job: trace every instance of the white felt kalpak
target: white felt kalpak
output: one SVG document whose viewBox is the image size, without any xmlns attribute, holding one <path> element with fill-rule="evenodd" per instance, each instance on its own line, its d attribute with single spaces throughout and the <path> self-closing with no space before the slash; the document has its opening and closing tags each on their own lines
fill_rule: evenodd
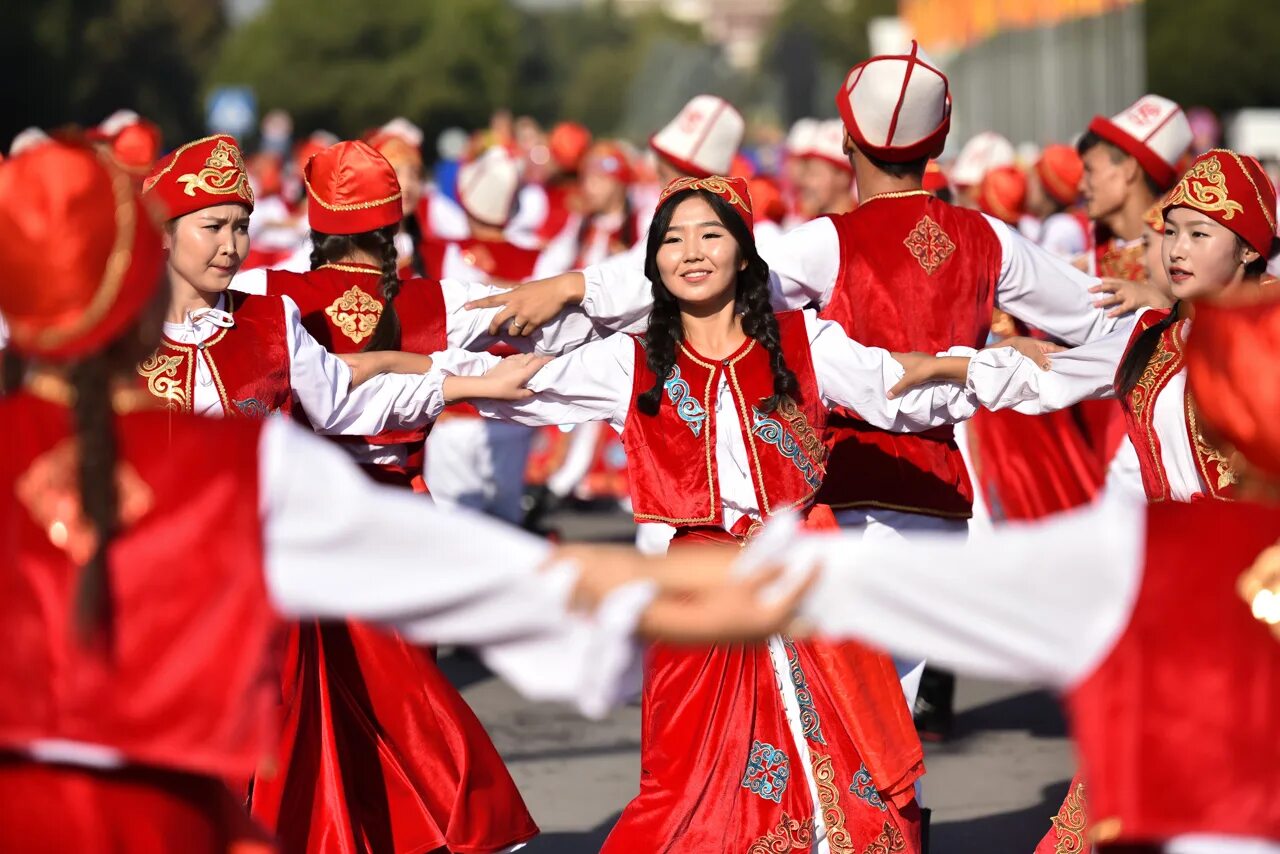
<svg viewBox="0 0 1280 854">
<path fill-rule="evenodd" d="M 958 155 L 951 171 L 951 179 L 957 186 L 977 186 L 988 172 L 996 167 L 1013 165 L 1015 161 L 1015 149 L 1008 139 L 998 133 L 987 131 L 973 136 L 963 147 Z"/>
<path fill-rule="evenodd" d="M 504 148 L 493 147 L 459 169 L 457 184 L 458 200 L 465 211 L 477 220 L 485 224 L 500 227 L 505 225 L 510 218 L 520 179 L 518 163 Z"/>
<path fill-rule="evenodd" d="M 852 68 L 836 98 L 837 108 L 854 142 L 867 153 L 884 160 L 904 162 L 936 155 L 940 152 L 950 125 L 951 102 L 947 78 L 918 47 L 915 41 L 905 54 L 876 56 Z"/>
<path fill-rule="evenodd" d="M 743 138 L 745 122 L 740 112 L 725 100 L 716 96 L 703 94 L 692 98 L 672 121 L 650 138 L 650 147 L 679 170 L 696 177 L 728 174 Z"/>
</svg>

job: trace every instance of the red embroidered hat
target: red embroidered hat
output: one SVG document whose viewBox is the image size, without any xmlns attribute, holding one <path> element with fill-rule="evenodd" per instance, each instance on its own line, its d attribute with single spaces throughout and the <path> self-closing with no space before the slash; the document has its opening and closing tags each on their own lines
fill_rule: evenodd
<svg viewBox="0 0 1280 854">
<path fill-rule="evenodd" d="M 1186 350 L 1188 388 L 1202 423 L 1213 438 L 1227 441 L 1255 466 L 1280 479 L 1280 303 L 1273 286 L 1249 289 L 1229 303 L 1198 303 Z"/>
<path fill-rule="evenodd" d="M 254 204 L 254 195 L 240 150 L 234 138 L 227 135 L 214 135 L 185 144 L 161 160 L 154 171 L 143 182 L 143 194 L 160 205 L 166 219 L 173 219 L 209 207 L 231 203 L 242 204 L 252 211 Z"/>
<path fill-rule="evenodd" d="M 81 143 L 52 141 L 16 156 L 0 167 L 0 232 L 7 236 L 0 244 L 0 264 L 6 272 L 0 279 L 0 310 L 10 327 L 10 346 L 18 352 L 49 360 L 73 360 L 98 350 L 119 336 L 158 292 L 165 262 L 159 228 L 135 190 L 132 178 L 104 155 Z"/>
<path fill-rule="evenodd" d="M 1268 255 L 1276 229 L 1277 200 L 1274 186 L 1257 160 L 1226 149 L 1211 149 L 1195 159 L 1191 166 L 1164 199 L 1161 208 L 1165 216 L 1173 207 L 1186 207 L 1200 212 L 1232 231 L 1262 255 Z"/>
<path fill-rule="evenodd" d="M 892 162 L 905 162 L 938 155 L 942 150 L 950 125 L 951 99 L 947 77 L 922 55 L 914 39 L 907 54 L 875 56 L 853 67 L 848 73 L 836 99 L 837 108 L 848 132 L 860 150 L 881 160 Z"/>
<path fill-rule="evenodd" d="M 1136 159 L 1143 169 L 1162 190 L 1171 186 L 1177 178 L 1176 164 L 1192 142 L 1192 132 L 1186 116 L 1178 104 L 1166 98 L 1150 94 L 1144 96 L 1120 114 L 1110 118 L 1096 116 L 1090 123 L 1089 130 Z"/>
<path fill-rule="evenodd" d="M 357 141 L 342 141 L 313 156 L 305 165 L 304 178 L 308 199 L 308 220 L 312 229 L 325 234 L 347 235 L 364 233 L 398 223 L 402 217 L 401 192 L 399 182 L 391 163 L 368 144 Z"/>
<path fill-rule="evenodd" d="M 1062 144 L 1053 144 L 1045 147 L 1035 166 L 1037 176 L 1048 195 L 1061 205 L 1072 205 L 1077 201 L 1079 193 L 1078 186 L 1083 174 L 1083 163 L 1081 158 L 1073 147 Z"/>
<path fill-rule="evenodd" d="M 978 203 L 981 211 L 1011 225 L 1016 224 L 1023 212 L 1026 198 L 1027 184 L 1025 175 L 1014 166 L 999 166 L 988 171 L 979 185 Z"/>
<path fill-rule="evenodd" d="M 711 176 L 706 178 L 684 177 L 674 180 L 664 188 L 660 195 L 658 203 L 659 208 L 675 195 L 685 191 L 702 190 L 713 193 L 728 202 L 741 217 L 748 229 L 753 229 L 753 217 L 752 202 L 747 182 L 744 178 L 717 176 Z"/>
</svg>

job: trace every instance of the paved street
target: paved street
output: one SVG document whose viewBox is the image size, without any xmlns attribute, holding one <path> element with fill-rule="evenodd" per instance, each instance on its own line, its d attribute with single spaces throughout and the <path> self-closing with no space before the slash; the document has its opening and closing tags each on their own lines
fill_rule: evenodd
<svg viewBox="0 0 1280 854">
<path fill-rule="evenodd" d="M 1030 854 L 1063 796 L 1072 772 L 1072 758 L 1059 711 L 1049 695 L 1027 687 L 963 679 L 958 687 L 956 733 L 948 743 L 926 748 L 925 803 L 933 809 L 933 854 Z M 526 849 L 532 854 L 584 854 L 597 851 L 624 804 L 635 794 L 638 785 L 639 705 L 627 706 L 600 722 L 585 721 L 563 708 L 525 703 L 471 660 L 451 655 L 442 661 L 494 738 L 544 834 Z M 573 538 L 612 539 L 627 535 L 627 521 L 614 516 L 591 516 L 568 519 L 564 531 Z"/>
</svg>

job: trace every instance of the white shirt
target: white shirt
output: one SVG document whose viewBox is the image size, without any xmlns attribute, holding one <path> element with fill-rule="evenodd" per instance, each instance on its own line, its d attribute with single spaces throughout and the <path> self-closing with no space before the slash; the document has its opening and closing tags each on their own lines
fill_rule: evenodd
<svg viewBox="0 0 1280 854">
<path fill-rule="evenodd" d="M 904 373 L 900 365 L 886 350 L 866 347 L 848 338 L 837 323 L 818 319 L 813 311 L 805 311 L 804 317 L 821 399 L 829 406 L 842 406 L 857 412 L 864 420 L 885 430 L 919 431 L 969 418 L 976 412 L 976 401 L 953 385 L 937 383 L 919 387 L 892 401 L 885 395 Z M 536 396 L 519 402 L 475 401 L 482 415 L 533 425 L 558 425 L 600 420 L 622 433 L 631 408 L 636 343 L 630 336 L 616 335 L 587 344 L 547 364 L 527 384 Z M 715 394 L 716 422 L 715 452 L 724 528 L 729 529 L 743 516 L 760 517 L 742 425 L 727 380 L 723 375 Z M 954 348 L 954 356 L 971 354 L 970 348 Z"/>
<path fill-rule="evenodd" d="M 1095 307 L 1088 291 L 1099 279 L 1086 275 L 1022 237 L 999 220 L 985 216 L 1001 246 L 1001 263 L 995 298 L 996 305 L 1021 320 L 1073 345 L 1093 340 L 1130 321 L 1106 317 L 1106 312 Z M 779 310 L 829 304 L 840 270 L 840 242 L 832 220 L 822 216 L 772 239 L 762 235 L 757 249 L 771 269 L 774 307 Z M 651 286 L 642 271 L 643 251 L 639 263 L 625 255 L 582 271 L 587 281 L 582 307 L 588 316 L 610 329 L 637 331 L 645 326 L 652 305 Z"/>
<path fill-rule="evenodd" d="M 984 407 L 995 410 L 1009 408 L 1029 416 L 1062 409 L 1083 400 L 1115 397 L 1114 379 L 1131 337 L 1131 329 L 1122 329 L 1088 344 L 1048 356 L 1053 368 L 1046 372 L 1010 347 L 997 347 L 979 352 L 970 362 L 966 388 Z M 1190 501 L 1193 495 L 1209 491 L 1201 477 L 1189 436 L 1185 407 L 1186 378 L 1184 369 L 1170 379 L 1153 403 L 1153 425 L 1161 447 L 1160 461 L 1168 480 L 1173 501 Z M 1119 485 L 1142 494 L 1142 485 L 1133 449 L 1122 445 L 1108 476 L 1108 487 Z M 1181 325 L 1184 335 L 1190 323 Z"/>
<path fill-rule="evenodd" d="M 1087 252 L 1089 237 L 1078 219 L 1070 213 L 1060 212 L 1049 216 L 1042 222 L 1037 241 L 1042 248 L 1058 257 L 1069 261 Z"/>
</svg>

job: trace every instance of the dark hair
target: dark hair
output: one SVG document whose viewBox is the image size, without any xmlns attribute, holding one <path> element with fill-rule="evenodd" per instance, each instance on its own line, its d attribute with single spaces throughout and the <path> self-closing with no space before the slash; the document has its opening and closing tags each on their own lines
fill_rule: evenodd
<svg viewBox="0 0 1280 854">
<path fill-rule="evenodd" d="M 634 208 L 629 194 L 623 193 L 623 222 L 620 234 L 620 240 L 624 248 L 629 249 L 636 243 L 639 237 L 635 221 Z M 577 245 L 581 247 L 590 229 L 592 218 L 584 215 L 580 224 L 577 237 Z"/>
<path fill-rule="evenodd" d="M 865 150 L 859 149 L 872 165 L 881 172 L 896 178 L 913 177 L 922 179 L 928 163 L 929 157 L 902 162 L 894 162 L 883 160 L 872 155 Z"/>
<path fill-rule="evenodd" d="M 91 643 L 109 636 L 111 616 L 107 553 L 118 526 L 118 499 L 115 475 L 117 448 L 111 394 L 110 356 L 104 350 L 70 367 L 69 376 L 73 391 L 72 415 L 79 456 L 78 479 L 82 511 L 96 533 L 95 549 L 81 569 L 74 596 L 74 626 L 82 642 Z"/>
<path fill-rule="evenodd" d="M 380 291 L 384 304 L 378 323 L 363 350 L 369 351 L 398 349 L 401 331 L 399 319 L 393 303 L 402 284 L 398 271 L 398 258 L 394 242 L 399 223 L 371 231 L 353 235 L 331 235 L 311 230 L 312 247 L 311 266 L 313 270 L 327 263 L 337 262 L 360 251 L 381 259 Z"/>
<path fill-rule="evenodd" d="M 1253 261 L 1245 265 L 1244 272 L 1246 278 L 1262 278 L 1266 273 L 1268 264 L 1280 254 L 1280 236 L 1273 236 L 1268 251 Z M 1242 248 L 1249 246 L 1237 234 L 1237 241 Z"/>
<path fill-rule="evenodd" d="M 1118 370 L 1116 387 L 1117 395 L 1122 399 L 1126 397 L 1136 385 L 1152 359 L 1162 334 L 1179 319 L 1179 302 L 1175 301 L 1167 316 L 1141 333 L 1123 357 Z"/>
<path fill-rule="evenodd" d="M 711 207 L 717 217 L 737 242 L 745 266 L 736 276 L 736 305 L 741 314 L 744 333 L 765 348 L 770 358 L 774 394 L 761 401 L 761 410 L 770 412 L 777 408 L 785 397 L 794 393 L 798 386 L 796 376 L 787 365 L 782 350 L 779 326 L 770 302 L 769 268 L 758 252 L 752 232 L 731 205 L 718 195 L 705 190 L 688 189 L 675 193 L 658 207 L 649 231 L 646 250 L 645 273 L 651 283 L 654 303 L 644 339 L 647 365 L 655 376 L 654 386 L 638 396 L 636 406 L 642 413 L 652 416 L 658 413 L 665 382 L 674 369 L 678 344 L 684 340 L 684 331 L 678 301 L 663 282 L 657 266 L 657 253 L 665 238 L 674 212 L 681 202 L 695 195 L 702 197 Z"/>
<path fill-rule="evenodd" d="M 0 360 L 3 370 L 0 374 L 0 393 L 11 395 L 17 392 L 22 384 L 26 369 L 25 361 L 11 347 L 6 351 L 0 351 Z"/>
<path fill-rule="evenodd" d="M 1077 153 L 1083 158 L 1087 152 L 1098 146 L 1104 147 L 1113 163 L 1120 163 L 1126 158 L 1132 156 L 1119 147 L 1105 139 L 1093 131 L 1087 131 L 1078 141 L 1076 145 Z M 1145 184 L 1152 196 L 1159 198 L 1165 190 L 1156 183 L 1139 162 L 1139 170 Z"/>
<path fill-rule="evenodd" d="M 426 278 L 425 263 L 419 250 L 423 240 L 423 232 L 416 213 L 411 213 L 402 220 L 404 232 L 410 238 L 412 246 L 412 254 L 409 260 L 409 266 L 415 276 L 421 278 Z"/>
</svg>

